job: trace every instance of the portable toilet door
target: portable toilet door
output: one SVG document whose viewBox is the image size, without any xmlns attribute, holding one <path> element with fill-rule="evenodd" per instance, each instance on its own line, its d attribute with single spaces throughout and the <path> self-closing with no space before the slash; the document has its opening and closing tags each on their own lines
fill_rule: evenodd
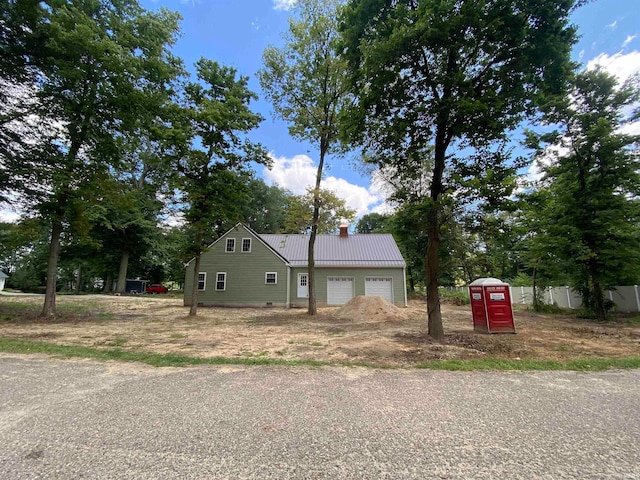
<svg viewBox="0 0 640 480">
<path fill-rule="evenodd" d="M 469 285 L 469 292 L 471 303 L 474 330 L 487 333 L 515 333 L 515 327 L 509 285 L 496 278 L 482 278 L 476 280 Z"/>
</svg>

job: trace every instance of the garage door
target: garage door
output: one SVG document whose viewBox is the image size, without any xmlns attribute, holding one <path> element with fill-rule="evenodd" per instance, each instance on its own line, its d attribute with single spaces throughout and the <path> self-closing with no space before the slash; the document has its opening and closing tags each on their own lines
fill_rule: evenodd
<svg viewBox="0 0 640 480">
<path fill-rule="evenodd" d="M 393 297 L 392 278 L 376 277 L 365 277 L 365 296 L 373 296 L 375 295 L 383 297 L 391 303 L 393 303 Z"/>
<path fill-rule="evenodd" d="M 354 294 L 353 283 L 353 278 L 347 277 L 327 277 L 327 305 L 343 305 L 353 298 Z"/>
</svg>

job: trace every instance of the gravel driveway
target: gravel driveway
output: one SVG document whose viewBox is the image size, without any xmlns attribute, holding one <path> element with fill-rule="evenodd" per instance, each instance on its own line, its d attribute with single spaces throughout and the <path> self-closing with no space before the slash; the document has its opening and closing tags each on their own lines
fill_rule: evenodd
<svg viewBox="0 0 640 480">
<path fill-rule="evenodd" d="M 624 479 L 640 478 L 640 371 L 505 373 L 466 373 L 348 368 L 230 367 L 158 369 L 137 365 L 54 360 L 43 357 L 6 355 L 0 355 L 0 465 L 2 479 L 33 478 L 275 478 L 369 478 Z"/>
</svg>

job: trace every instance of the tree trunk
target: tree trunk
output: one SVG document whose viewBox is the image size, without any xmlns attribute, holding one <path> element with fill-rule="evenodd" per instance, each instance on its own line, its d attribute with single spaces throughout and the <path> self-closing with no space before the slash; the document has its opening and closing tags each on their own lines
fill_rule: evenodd
<svg viewBox="0 0 640 480">
<path fill-rule="evenodd" d="M 62 231 L 62 221 L 55 219 L 52 222 L 52 229 L 49 256 L 47 266 L 47 280 L 44 305 L 42 310 L 41 317 L 47 319 L 51 319 L 55 317 L 56 286 L 57 280 L 57 266 L 60 249 L 60 238 Z"/>
<path fill-rule="evenodd" d="M 438 287 L 438 281 L 440 264 L 439 260 L 440 234 L 439 201 L 441 195 L 445 192 L 443 178 L 446 162 L 446 152 L 449 141 L 446 137 L 446 119 L 443 113 L 436 130 L 433 174 L 430 189 L 430 196 L 431 204 L 427 216 L 427 226 L 428 242 L 425 263 L 425 276 L 427 299 L 428 327 L 428 335 L 440 341 L 444 336 Z"/>
<path fill-rule="evenodd" d="M 195 235 L 195 245 L 197 245 L 197 254 L 195 258 L 192 288 L 190 310 L 188 316 L 196 316 L 198 307 L 198 277 L 201 263 L 202 243 L 203 234 L 200 225 L 197 225 Z M 217 283 L 217 278 L 212 279 Z M 213 287 L 215 288 L 215 282 Z"/>
<path fill-rule="evenodd" d="M 110 293 L 111 291 L 112 286 L 111 283 L 112 281 L 111 274 L 107 274 L 105 280 L 104 278 L 104 283 L 102 291 L 103 294 Z"/>
<path fill-rule="evenodd" d="M 320 158 L 316 176 L 316 180 L 314 192 L 314 198 L 313 213 L 311 231 L 308 248 L 308 292 L 309 296 L 308 315 L 317 315 L 317 307 L 315 283 L 315 264 L 314 251 L 318 227 L 319 212 L 320 204 L 319 194 L 322 174 L 325 154 L 327 149 L 327 142 L 323 137 L 320 142 Z"/>
<path fill-rule="evenodd" d="M 191 301 L 190 310 L 188 316 L 196 316 L 198 307 L 198 279 L 200 266 L 201 256 L 200 252 L 195 258 L 193 280 L 193 285 L 191 295 Z M 217 283 L 217 278 L 212 279 Z M 213 287 L 215 288 L 215 282 Z"/>
<path fill-rule="evenodd" d="M 128 262 L 130 254 L 128 248 L 124 248 L 122 252 L 117 283 L 115 291 L 117 293 L 125 293 L 126 287 L 126 281 L 128 266 Z"/>
<path fill-rule="evenodd" d="M 77 272 L 75 289 L 74 294 L 79 295 L 81 291 L 82 272 L 82 268 L 81 263 L 78 267 Z"/>
<path fill-rule="evenodd" d="M 408 266 L 407 267 L 407 274 L 409 281 L 409 290 L 411 294 L 415 294 L 415 282 L 412 269 Z"/>
<path fill-rule="evenodd" d="M 426 289 L 427 297 L 428 327 L 428 334 L 433 338 L 439 340 L 444 337 L 444 332 L 440 306 L 438 286 L 439 258 L 439 248 L 440 242 L 438 218 L 436 206 L 432 206 L 433 212 L 429 214 L 428 239 L 428 244 L 425 262 L 426 269 L 425 276 L 427 283 Z"/>
<path fill-rule="evenodd" d="M 533 296 L 532 300 L 533 310 L 537 312 L 537 310 L 538 312 L 540 307 L 539 302 L 540 304 L 539 299 L 537 291 L 537 271 L 538 264 L 537 260 L 536 262 L 533 269 L 533 275 L 532 279 L 533 287 Z"/>
<path fill-rule="evenodd" d="M 604 322 L 607 318 L 607 313 L 604 304 L 604 293 L 599 278 L 597 265 L 595 260 L 589 260 L 589 275 L 591 279 L 592 287 L 592 305 L 598 321 Z"/>
</svg>

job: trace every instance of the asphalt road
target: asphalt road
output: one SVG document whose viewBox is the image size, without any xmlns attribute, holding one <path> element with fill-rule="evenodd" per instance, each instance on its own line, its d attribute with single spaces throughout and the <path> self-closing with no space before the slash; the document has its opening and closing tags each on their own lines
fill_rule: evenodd
<svg viewBox="0 0 640 480">
<path fill-rule="evenodd" d="M 627 479 L 640 478 L 640 371 L 504 373 L 463 373 L 405 370 L 371 370 L 356 368 L 223 367 L 155 369 L 136 365 L 57 360 L 0 354 L 0 477 L 4 479 L 33 478 L 213 478 L 301 478 L 364 478 Z"/>
</svg>

